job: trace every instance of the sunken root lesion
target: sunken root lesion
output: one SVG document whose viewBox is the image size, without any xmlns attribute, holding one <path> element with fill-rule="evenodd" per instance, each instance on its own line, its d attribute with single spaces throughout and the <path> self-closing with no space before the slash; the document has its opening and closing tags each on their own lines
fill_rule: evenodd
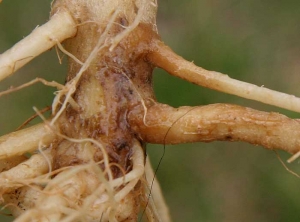
<svg viewBox="0 0 300 222">
<path fill-rule="evenodd" d="M 145 211 L 148 221 L 171 221 L 170 216 L 158 183 L 144 149 L 145 143 L 171 144 L 193 142 L 208 142 L 217 140 L 230 141 L 243 141 L 264 146 L 269 149 L 281 149 L 298 156 L 300 144 L 300 122 L 277 113 L 269 113 L 229 104 L 214 104 L 198 107 L 183 107 L 175 108 L 156 102 L 151 83 L 152 71 L 154 67 L 160 67 L 171 74 L 202 86 L 300 112 L 300 99 L 295 97 L 232 79 L 225 75 L 200 68 L 177 55 L 159 39 L 155 25 L 156 1 L 136 0 L 116 1 L 102 1 L 110 7 L 103 9 L 99 1 L 90 0 L 96 4 L 93 8 L 84 1 L 57 1 L 53 5 L 53 15 L 45 29 L 43 26 L 22 41 L 27 41 L 41 37 L 38 32 L 56 33 L 58 28 L 70 30 L 54 38 L 61 50 L 70 56 L 69 71 L 65 85 L 38 79 L 26 85 L 6 91 L 1 94 L 9 93 L 37 82 L 56 87 L 58 91 L 52 105 L 52 117 L 47 121 L 37 109 L 36 113 L 44 120 L 41 124 L 11 133 L 0 138 L 0 189 L 1 203 L 11 210 L 17 221 L 137 221 L 138 213 Z M 0 67 L 11 67 L 15 70 L 23 54 L 18 58 L 12 49 L 0 57 Z M 12 69 L 0 69 L 0 80 L 10 75 Z M 57 24 L 57 18 L 66 19 L 66 23 Z M 16 45 L 15 49 L 22 51 L 23 42 Z M 91 31 L 93 38 L 84 38 Z M 59 42 L 67 39 L 63 47 Z M 39 55 L 35 51 L 31 57 Z M 144 13 L 150 9 L 152 13 Z M 45 44 L 41 41 L 35 44 Z"/>
</svg>

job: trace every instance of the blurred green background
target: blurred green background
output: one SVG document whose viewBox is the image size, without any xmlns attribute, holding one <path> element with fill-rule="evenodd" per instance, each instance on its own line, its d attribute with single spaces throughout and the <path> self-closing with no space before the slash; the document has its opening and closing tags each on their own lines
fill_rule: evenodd
<svg viewBox="0 0 300 222">
<path fill-rule="evenodd" d="M 300 60 L 300 2 L 295 0 L 275 0 L 271 1 L 249 0 L 240 1 L 234 0 L 163 0 L 159 0 L 158 27 L 163 40 L 182 56 L 207 69 L 221 72 L 238 79 L 300 96 L 299 80 Z M 174 221 L 186 221 L 190 222 L 205 221 L 211 222 L 224 221 L 232 222 L 239 221 L 273 221 L 300 221 L 300 180 L 286 171 L 273 152 L 258 146 L 249 145 L 245 143 L 214 142 L 209 144 L 201 143 L 172 146 L 166 146 L 166 152 L 158 171 L 158 176 Z M 232 103 L 263 110 L 281 112 L 293 118 L 299 118 L 299 114 L 290 112 L 243 99 L 202 88 L 171 76 L 160 70 L 156 70 L 154 76 L 154 85 L 158 101 L 175 106 L 188 105 L 192 106 L 214 103 Z M 42 25 L 48 19 L 51 0 L 40 1 L 36 0 L 4 0 L 0 5 L 0 53 L 4 51 L 28 34 L 38 25 Z M 33 114 L 33 105 L 40 109 L 52 103 L 54 89 L 39 84 L 0 98 L 0 135 L 13 131 L 25 120 Z M 49 80 L 53 80 L 63 83 L 66 71 L 66 58 L 63 65 L 59 65 L 55 50 L 51 50 L 38 58 L 9 78 L 0 83 L 1 92 L 12 85 L 17 86 L 38 76 Z M 149 145 L 147 150 L 153 164 L 155 168 L 163 152 L 163 145 Z M 299 160 L 288 166 L 299 173 Z M 284 161 L 290 156 L 286 153 L 278 152 Z M 2 217 L 0 221 L 10 221 L 12 218 Z"/>
</svg>

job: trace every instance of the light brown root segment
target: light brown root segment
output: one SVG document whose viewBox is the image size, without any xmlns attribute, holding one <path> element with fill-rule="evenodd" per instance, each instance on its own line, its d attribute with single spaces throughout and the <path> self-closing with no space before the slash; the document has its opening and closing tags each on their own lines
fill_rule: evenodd
<svg viewBox="0 0 300 222">
<path fill-rule="evenodd" d="M 130 121 L 135 124 L 137 129 L 144 141 L 151 143 L 168 144 L 174 144 L 192 142 L 207 142 L 219 140 L 226 141 L 243 141 L 263 146 L 270 149 L 281 149 L 291 153 L 295 153 L 299 151 L 300 147 L 300 121 L 291 119 L 283 115 L 276 113 L 269 113 L 255 110 L 235 105 L 225 104 L 215 104 L 199 107 L 187 107 L 173 108 L 167 105 L 157 104 L 148 109 L 148 114 L 146 118 L 146 126 L 143 122 L 142 113 L 137 113 L 133 112 L 130 116 Z"/>
<path fill-rule="evenodd" d="M 187 61 L 172 51 L 170 48 L 160 41 L 157 41 L 156 47 L 153 52 L 148 55 L 148 59 L 157 66 L 165 70 L 171 74 L 195 84 L 219 91 L 245 98 L 261 102 L 267 104 L 272 105 L 296 112 L 300 112 L 300 98 L 287 94 L 268 89 L 262 86 L 260 87 L 255 85 L 230 78 L 229 76 L 215 71 L 209 71 L 195 65 L 194 63 Z"/>
</svg>

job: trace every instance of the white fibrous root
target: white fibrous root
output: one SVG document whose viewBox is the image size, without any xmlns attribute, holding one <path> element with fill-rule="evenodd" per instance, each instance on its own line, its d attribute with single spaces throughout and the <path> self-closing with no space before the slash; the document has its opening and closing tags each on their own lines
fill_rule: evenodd
<svg viewBox="0 0 300 222">
<path fill-rule="evenodd" d="M 4 79 L 12 74 L 20 68 L 42 53 L 55 46 L 57 42 L 60 42 L 75 35 L 76 33 L 76 25 L 73 20 L 69 13 L 65 11 L 61 11 L 56 14 L 44 25 L 35 29 L 32 33 L 12 47 L 12 48 L 0 55 L 0 81 Z"/>
<path fill-rule="evenodd" d="M 167 46 L 163 43 L 159 41 L 155 50 L 148 56 L 149 60 L 158 66 L 164 69 L 171 74 L 178 77 L 198 85 L 244 98 L 257 101 L 296 112 L 300 112 L 300 98 L 263 87 L 233 79 L 227 75 L 213 71 L 209 71 L 197 66 L 192 62 L 187 61 L 175 53 Z"/>
</svg>

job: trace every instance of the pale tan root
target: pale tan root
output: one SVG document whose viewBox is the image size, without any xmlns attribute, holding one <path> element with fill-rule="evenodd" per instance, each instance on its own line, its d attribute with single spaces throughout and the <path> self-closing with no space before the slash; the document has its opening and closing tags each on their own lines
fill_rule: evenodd
<svg viewBox="0 0 300 222">
<path fill-rule="evenodd" d="M 171 219 L 168 207 L 163 196 L 159 183 L 155 175 L 154 174 L 149 157 L 146 158 L 145 171 L 146 184 L 145 191 L 146 189 L 145 198 L 147 202 L 149 197 L 149 207 L 154 210 L 150 210 L 150 214 L 152 212 L 157 212 L 159 220 L 159 221 L 166 222 L 171 222 Z"/>
<path fill-rule="evenodd" d="M 31 152 L 38 149 L 40 143 L 45 146 L 47 146 L 51 143 L 58 139 L 53 129 L 49 129 L 45 122 L 22 130 L 10 133 L 1 137 L 0 138 L 0 159 L 3 159 L 21 155 L 27 152 Z"/>
<path fill-rule="evenodd" d="M 293 111 L 300 112 L 300 98 L 295 97 L 294 95 L 290 95 L 265 88 L 262 86 L 260 87 L 255 85 L 230 78 L 228 75 L 213 71 L 209 71 L 195 65 L 194 63 L 187 61 L 173 52 L 168 46 L 161 42 L 157 42 L 155 50 L 149 54 L 148 59 L 155 65 L 165 70 L 171 74 L 195 84 L 230 94 L 272 105 Z"/>
<path fill-rule="evenodd" d="M 10 49 L 0 55 L 0 81 L 12 74 L 17 70 L 36 57 L 40 54 L 53 47 L 58 42 L 60 42 L 75 35 L 76 31 L 76 25 L 69 13 L 65 11 L 61 10 L 57 14 L 53 15 L 51 19 L 47 23 L 42 26 L 35 29 L 32 33 L 22 40 L 16 44 Z"/>
<path fill-rule="evenodd" d="M 112 215 L 103 214 L 103 221 L 113 221 L 114 217 L 118 219 L 117 221 L 121 221 L 130 216 L 134 211 L 138 210 L 136 206 L 134 206 L 134 199 L 131 193 L 137 183 L 141 178 L 144 174 L 144 151 L 137 140 L 132 148 L 133 154 L 131 159 L 133 166 L 132 170 L 123 177 L 115 179 L 108 182 L 106 190 L 112 189 L 116 190 L 114 192 L 113 201 L 115 204 L 111 205 L 112 209 L 109 213 L 113 212 Z M 102 207 L 105 201 L 110 201 L 109 194 L 105 194 L 99 195 L 98 193 L 98 201 L 102 199 L 100 202 L 94 201 L 98 204 L 94 204 L 94 206 Z M 91 196 L 87 203 L 91 202 L 91 200 L 95 199 L 95 195 L 92 195 Z M 121 185 L 126 185 L 122 189 L 116 192 Z M 91 204 L 87 204 L 88 206 Z"/>
<path fill-rule="evenodd" d="M 27 160 L 12 168 L 8 170 L 1 173 L 0 174 L 0 194 L 1 194 L 5 193 L 22 186 L 25 184 L 27 179 L 33 179 L 37 178 L 39 176 L 49 172 L 51 169 L 52 162 L 53 160 L 51 154 L 50 155 L 51 150 L 47 150 L 40 154 L 36 154 L 32 156 Z M 34 182 L 31 180 L 30 183 Z M 38 182 L 38 178 L 37 181 L 35 182 Z"/>
<path fill-rule="evenodd" d="M 109 166 L 109 160 L 108 155 L 105 149 L 102 144 L 95 140 L 90 138 L 76 139 L 70 138 L 62 134 L 58 133 L 56 134 L 61 138 L 63 138 L 70 142 L 77 143 L 89 143 L 93 144 L 99 148 L 102 152 L 103 156 L 103 160 L 105 167 L 105 169 L 107 172 L 109 178 L 111 181 L 113 177 L 112 174 L 111 170 Z"/>
<path fill-rule="evenodd" d="M 215 104 L 198 107 L 181 107 L 176 109 L 167 105 L 157 104 L 148 109 L 147 122 L 147 126 L 143 124 L 141 116 L 143 114 L 138 115 L 134 112 L 129 115 L 132 125 L 136 124 L 137 132 L 141 133 L 143 140 L 152 143 L 159 143 L 174 144 L 192 142 L 207 142 L 219 140 L 228 141 L 243 141 L 263 146 L 272 149 L 280 149 L 292 153 L 298 152 L 300 148 L 300 121 L 292 119 L 277 113 L 269 113 L 255 110 L 235 105 L 223 104 Z M 138 112 L 142 112 L 140 108 Z"/>
<path fill-rule="evenodd" d="M 123 177 L 115 179 L 111 182 L 109 183 L 114 187 L 119 186 L 126 183 L 130 182 L 130 181 L 141 177 L 144 173 L 144 154 L 142 149 L 139 144 L 135 144 L 133 147 L 133 154 L 131 159 L 133 163 L 133 169 Z"/>
<path fill-rule="evenodd" d="M 296 153 L 286 161 L 289 163 L 291 163 L 300 157 L 300 151 L 299 151 Z"/>
<path fill-rule="evenodd" d="M 10 169 L 1 173 L 0 174 L 0 191 L 1 197 L 6 205 L 4 206 L 9 209 L 10 209 L 14 216 L 18 216 L 24 212 L 23 210 L 33 207 L 35 202 L 39 196 L 41 187 L 33 184 L 45 183 L 48 179 L 46 174 L 44 178 L 38 178 L 51 170 L 52 158 L 49 150 L 47 150 L 40 154 L 36 154 L 29 158 L 29 159 Z M 30 187 L 24 187 L 24 185 L 30 185 Z"/>
<path fill-rule="evenodd" d="M 22 197 L 17 200 L 27 210 L 17 218 L 16 222 L 35 221 L 60 221 L 64 222 L 79 221 L 99 221 L 101 217 L 103 221 L 122 221 L 127 218 L 130 218 L 131 214 L 136 211 L 135 195 L 133 190 L 138 182 L 144 174 L 144 155 L 143 150 L 139 144 L 135 143 L 133 147 L 132 161 L 133 169 L 123 177 L 111 180 L 107 180 L 107 175 L 99 168 L 98 164 L 93 162 L 86 164 L 74 166 L 61 172 L 51 180 L 47 184 L 40 194 L 37 193 L 32 196 L 32 201 L 25 191 L 33 193 L 32 189 L 22 190 Z M 16 208 L 14 211 L 18 214 L 22 212 L 15 206 L 16 200 L 10 200 L 11 205 L 10 209 Z M 23 197 L 26 197 L 26 205 L 24 202 Z"/>
<path fill-rule="evenodd" d="M 6 171 L 12 168 L 13 167 L 14 167 L 20 163 L 28 159 L 26 158 L 28 157 L 26 157 L 22 155 L 23 156 L 16 156 L 5 159 L 0 160 L 0 173 L 4 171 Z"/>
<path fill-rule="evenodd" d="M 60 194 L 56 195 L 51 195 L 53 196 L 46 198 L 47 202 L 43 204 L 43 201 L 38 201 L 43 198 L 42 192 L 41 194 L 37 196 L 38 198 L 35 202 L 36 205 L 37 203 L 42 206 L 34 208 L 28 210 L 28 209 L 16 219 L 15 218 L 14 222 L 43 222 L 56 221 L 60 221 L 61 217 L 65 210 L 66 200 Z"/>
<path fill-rule="evenodd" d="M 11 193 L 4 194 L 3 197 L 4 201 L 6 204 L 4 207 L 10 210 L 14 217 L 18 217 L 22 214 L 23 214 L 26 209 L 29 209 L 34 207 L 36 202 L 41 194 L 42 186 L 32 185 L 29 187 L 22 187 L 12 191 Z"/>
<path fill-rule="evenodd" d="M 27 208 L 25 212 L 18 217 L 16 221 L 61 221 L 65 215 L 72 215 L 79 210 L 82 203 L 81 198 L 84 198 L 94 190 L 96 189 L 99 182 L 93 172 L 90 173 L 86 171 L 90 168 L 90 165 L 85 165 L 81 166 L 75 166 L 74 168 L 68 169 L 60 173 L 50 181 L 43 190 L 41 190 L 39 195 L 31 196 L 35 200 L 26 201 L 30 203 L 35 203 L 29 208 Z M 25 206 L 22 199 L 17 200 Z M 85 214 L 89 214 L 86 211 Z M 29 188 L 28 192 L 31 190 Z"/>
</svg>

